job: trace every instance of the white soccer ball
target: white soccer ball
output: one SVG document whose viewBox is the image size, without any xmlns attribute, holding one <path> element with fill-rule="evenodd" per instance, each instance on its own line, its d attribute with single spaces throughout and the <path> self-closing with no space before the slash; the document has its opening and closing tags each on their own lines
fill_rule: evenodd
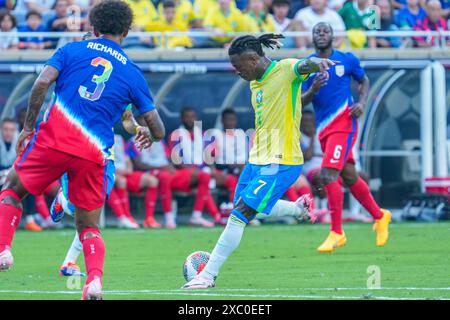
<svg viewBox="0 0 450 320">
<path fill-rule="evenodd" d="M 186 281 L 190 281 L 204 269 L 210 257 L 210 253 L 202 251 L 198 251 L 189 255 L 186 259 L 183 266 L 183 274 Z"/>
</svg>

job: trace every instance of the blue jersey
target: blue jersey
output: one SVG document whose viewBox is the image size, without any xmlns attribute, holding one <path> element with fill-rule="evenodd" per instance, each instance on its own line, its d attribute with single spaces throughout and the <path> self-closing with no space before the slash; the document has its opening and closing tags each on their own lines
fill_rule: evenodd
<svg viewBox="0 0 450 320">
<path fill-rule="evenodd" d="M 320 90 L 313 98 L 312 102 L 315 109 L 317 130 L 320 138 L 322 138 L 333 132 L 352 132 L 354 129 L 354 125 L 349 115 L 350 107 L 353 103 L 353 98 L 351 92 L 351 84 L 352 78 L 359 81 L 365 76 L 364 69 L 361 67 L 359 59 L 351 53 L 345 53 L 334 49 L 329 59 L 339 61 L 335 66 L 331 66 L 328 71 L 329 77 L 326 85 L 320 88 Z M 304 92 L 309 89 L 312 84 L 314 79 L 317 74 L 313 74 L 303 83 L 302 91 Z M 309 57 L 318 57 L 314 54 Z"/>
<path fill-rule="evenodd" d="M 54 100 L 47 117 L 40 125 L 36 139 L 36 143 L 104 165 L 111 155 L 110 150 L 114 143 L 113 125 L 118 121 L 129 104 L 133 104 L 142 113 L 155 109 L 154 104 L 145 79 L 141 71 L 127 56 L 118 44 L 108 39 L 101 38 L 97 39 L 70 43 L 59 49 L 46 64 L 59 70 L 59 75 L 56 81 Z"/>
</svg>

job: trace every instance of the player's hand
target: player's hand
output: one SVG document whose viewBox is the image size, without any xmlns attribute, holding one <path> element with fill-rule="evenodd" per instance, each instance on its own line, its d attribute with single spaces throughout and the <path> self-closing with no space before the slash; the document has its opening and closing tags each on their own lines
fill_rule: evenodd
<svg viewBox="0 0 450 320">
<path fill-rule="evenodd" d="M 20 133 L 17 141 L 16 148 L 16 154 L 19 155 L 22 153 L 22 152 L 26 147 L 31 139 L 34 135 L 35 134 L 35 130 L 28 130 L 24 128 Z"/>
<path fill-rule="evenodd" d="M 150 148 L 153 142 L 153 140 L 150 132 L 148 128 L 146 127 L 140 126 L 136 128 L 135 144 L 139 151 Z"/>
<path fill-rule="evenodd" d="M 311 57 L 310 60 L 318 66 L 321 73 L 323 73 L 327 71 L 330 67 L 339 63 L 339 61 L 315 57 Z"/>
<path fill-rule="evenodd" d="M 316 75 L 311 86 L 311 89 L 314 94 L 318 93 L 321 87 L 327 84 L 328 77 L 328 73 L 326 71 L 325 74 L 321 73 L 316 74 Z"/>
<path fill-rule="evenodd" d="M 360 102 L 355 102 L 351 107 L 350 116 L 353 117 L 357 118 L 362 115 L 362 114 L 364 110 L 364 104 Z"/>
</svg>

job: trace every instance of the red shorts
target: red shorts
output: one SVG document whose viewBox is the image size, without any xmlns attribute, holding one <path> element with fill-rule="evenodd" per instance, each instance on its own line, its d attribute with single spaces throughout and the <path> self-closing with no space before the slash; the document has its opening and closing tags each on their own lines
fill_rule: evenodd
<svg viewBox="0 0 450 320">
<path fill-rule="evenodd" d="M 105 201 L 107 184 L 105 171 L 106 167 L 90 161 L 62 152 L 46 147 L 32 141 L 16 160 L 14 166 L 19 176 L 20 180 L 28 192 L 36 196 L 42 194 L 50 184 L 59 179 L 66 171 L 68 174 L 69 193 L 68 195 L 72 203 L 79 208 L 89 211 L 102 207 Z"/>
<path fill-rule="evenodd" d="M 134 171 L 134 172 L 126 176 L 125 175 L 127 185 L 127 189 L 131 192 L 136 193 L 140 193 L 141 191 L 141 182 L 142 176 L 147 172 L 139 171 Z"/>
<path fill-rule="evenodd" d="M 188 168 L 184 169 L 177 169 L 173 175 L 172 178 L 172 185 L 171 183 L 172 188 L 178 191 L 187 192 L 191 192 L 190 182 L 192 174 L 194 170 L 195 169 Z"/>
<path fill-rule="evenodd" d="M 355 143 L 357 135 L 356 129 L 354 132 L 348 133 L 341 133 L 339 132 L 330 134 L 324 138 L 320 140 L 320 142 L 323 153 L 322 167 L 335 169 L 341 171 L 344 167 L 345 163 L 355 163 L 352 150 Z"/>
</svg>

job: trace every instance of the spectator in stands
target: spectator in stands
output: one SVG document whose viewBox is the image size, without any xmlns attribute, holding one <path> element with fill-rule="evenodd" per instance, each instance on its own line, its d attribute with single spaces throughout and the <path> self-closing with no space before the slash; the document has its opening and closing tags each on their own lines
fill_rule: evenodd
<svg viewBox="0 0 450 320">
<path fill-rule="evenodd" d="M 9 10 L 13 10 L 15 7 L 17 3 L 16 0 L 0 0 L 0 10 L 4 9 Z"/>
<path fill-rule="evenodd" d="M 16 19 L 11 13 L 7 12 L 0 12 L 0 32 L 17 32 L 17 27 L 16 29 L 17 24 Z M 0 51 L 2 50 L 17 49 L 19 45 L 19 38 L 15 36 L 9 36 L 7 37 L 1 37 L 0 40 Z"/>
<path fill-rule="evenodd" d="M 35 11 L 41 14 L 41 15 L 46 13 L 49 12 L 54 4 L 54 0 L 17 0 L 17 7 L 14 9 L 19 12 L 24 12 Z"/>
<path fill-rule="evenodd" d="M 347 0 L 328 0 L 328 7 L 336 11 L 340 10 L 343 6 Z"/>
<path fill-rule="evenodd" d="M 46 31 L 45 27 L 41 24 L 42 22 L 42 18 L 41 14 L 37 11 L 29 11 L 26 16 L 26 25 L 22 27 L 19 27 L 19 32 L 44 32 Z M 44 49 L 52 47 L 52 42 L 45 38 L 41 36 L 36 36 L 34 37 L 21 37 L 20 40 L 19 47 L 22 49 Z"/>
<path fill-rule="evenodd" d="M 372 48 L 376 47 L 376 39 L 372 37 L 367 38 L 362 31 L 367 30 L 371 30 L 376 28 L 376 26 L 370 24 L 376 22 L 376 12 L 371 9 L 369 5 L 369 0 L 355 0 L 346 2 L 339 12 L 345 24 L 345 26 L 348 31 L 348 35 L 350 43 L 353 48 L 357 48 L 368 47 Z"/>
<path fill-rule="evenodd" d="M 258 30 L 253 30 L 248 18 L 238 9 L 234 6 L 231 5 L 231 0 L 218 0 L 219 7 L 213 6 L 208 12 L 204 21 L 204 26 L 207 31 L 215 32 L 218 36 L 211 38 L 211 41 L 204 46 L 218 47 L 222 47 L 233 39 L 230 37 L 222 36 L 227 32 L 243 32 L 256 31 Z"/>
<path fill-rule="evenodd" d="M 428 0 L 426 8 L 427 15 L 424 19 L 418 20 L 414 29 L 420 31 L 448 31 L 447 21 L 441 16 L 442 10 L 441 4 L 439 0 Z M 425 37 L 413 37 L 413 38 L 417 47 L 427 48 L 435 46 L 439 41 L 443 41 L 445 45 L 450 45 L 448 37 L 441 39 L 440 37 L 432 36 Z"/>
<path fill-rule="evenodd" d="M 278 33 L 282 33 L 288 31 L 301 31 L 302 29 L 301 25 L 298 20 L 293 20 L 287 17 L 289 12 L 290 4 L 290 0 L 274 0 L 272 4 L 273 15 L 275 27 L 275 31 Z M 304 40 L 300 37 L 291 38 L 293 37 L 288 37 L 282 40 L 284 48 L 289 48 L 302 47 L 305 45 Z"/>
<path fill-rule="evenodd" d="M 342 19 L 337 12 L 327 7 L 327 0 L 310 0 L 310 6 L 303 9 L 299 10 L 295 17 L 295 20 L 299 21 L 302 25 L 303 30 L 308 31 L 312 31 L 313 26 L 320 22 L 326 22 L 330 24 L 335 31 L 345 31 L 345 25 Z M 342 37 L 335 37 L 333 44 L 334 47 L 340 47 L 342 43 L 343 39 Z M 306 39 L 308 46 L 312 43 L 311 36 Z"/>
<path fill-rule="evenodd" d="M 122 228 L 133 229 L 137 229 L 140 227 L 131 214 L 128 191 L 139 194 L 145 193 L 145 207 L 148 215 L 153 215 L 156 200 L 158 179 L 150 174 L 139 171 L 134 171 L 132 162 L 126 151 L 127 147 L 122 136 L 116 134 L 114 138 L 114 158 L 116 170 L 115 183 L 114 187 L 111 191 L 108 202 L 118 219 L 118 226 Z M 161 226 L 157 223 L 150 226 L 145 225 L 145 227 L 152 227 L 157 228 Z"/>
<path fill-rule="evenodd" d="M 175 6 L 175 13 L 174 20 L 178 24 L 183 24 L 186 30 L 192 27 L 201 27 L 197 24 L 198 20 L 195 14 L 194 7 L 190 0 L 164 0 L 159 2 L 158 7 L 158 13 L 159 17 L 164 16 L 164 4 L 167 2 L 173 2 Z"/>
<path fill-rule="evenodd" d="M 69 18 L 67 10 L 69 5 L 69 1 L 67 0 L 56 0 L 52 8 L 54 12 L 53 16 L 51 17 L 47 23 L 47 30 L 50 31 L 59 32 L 66 31 L 68 28 L 68 18 Z"/>
<path fill-rule="evenodd" d="M 7 171 L 13 164 L 17 156 L 15 149 L 16 144 L 19 132 L 18 130 L 18 126 L 15 120 L 10 118 L 4 118 L 1 122 L 0 128 L 1 132 L 0 137 L 0 166 L 2 181 L 4 176 L 6 178 L 5 170 Z"/>
<path fill-rule="evenodd" d="M 391 0 L 392 4 L 392 7 L 395 9 L 402 9 L 406 7 L 407 5 L 407 0 Z"/>
<path fill-rule="evenodd" d="M 393 13 L 390 2 L 389 0 L 377 0 L 376 3 L 380 11 L 380 31 L 398 31 L 398 27 L 394 24 Z M 377 47 L 386 48 L 397 48 L 401 46 L 402 42 L 400 37 L 376 37 Z"/>
<path fill-rule="evenodd" d="M 400 9 L 395 17 L 395 22 L 397 26 L 401 29 L 406 30 L 412 30 L 415 26 L 419 20 L 423 20 L 426 16 L 426 13 L 424 9 L 420 7 L 419 0 L 407 0 L 407 6 Z"/>
<path fill-rule="evenodd" d="M 211 180 L 210 169 L 204 165 L 203 158 L 203 150 L 204 146 L 202 130 L 196 124 L 197 117 L 194 109 L 190 107 L 184 107 L 181 112 L 181 126 L 170 135 L 169 145 L 171 150 L 171 159 L 175 166 L 177 177 L 172 179 L 172 188 L 178 191 L 191 192 L 193 188 L 197 188 L 192 216 L 189 220 L 190 224 L 206 227 L 213 227 L 215 223 L 212 223 L 202 217 L 203 210 L 205 207 L 217 223 L 221 221 L 221 216 L 217 207 L 211 195 L 209 186 Z"/>
<path fill-rule="evenodd" d="M 126 0 L 132 10 L 134 15 L 133 24 L 133 31 L 143 31 L 149 22 L 157 18 L 157 12 L 153 4 L 150 0 Z"/>
<path fill-rule="evenodd" d="M 184 21 L 176 18 L 176 6 L 174 1 L 168 0 L 163 2 L 163 9 L 162 14 L 157 19 L 150 22 L 146 27 L 147 32 L 148 31 L 173 32 L 177 31 L 184 32 L 188 31 L 188 24 Z M 167 37 L 163 36 L 160 44 L 160 37 L 155 37 L 154 41 L 156 45 L 163 47 L 171 48 L 182 47 L 192 47 L 192 42 L 190 38 L 186 36 L 173 36 Z"/>
<path fill-rule="evenodd" d="M 256 30 L 260 32 L 274 32 L 276 31 L 274 19 L 272 15 L 270 14 L 265 6 L 264 0 L 249 0 L 248 5 L 248 10 L 247 14 L 249 18 L 250 24 L 252 24 L 251 30 Z"/>
<path fill-rule="evenodd" d="M 442 8 L 442 13 L 441 13 L 443 18 L 448 19 L 446 18 L 450 18 L 450 0 L 440 0 Z"/>
</svg>

